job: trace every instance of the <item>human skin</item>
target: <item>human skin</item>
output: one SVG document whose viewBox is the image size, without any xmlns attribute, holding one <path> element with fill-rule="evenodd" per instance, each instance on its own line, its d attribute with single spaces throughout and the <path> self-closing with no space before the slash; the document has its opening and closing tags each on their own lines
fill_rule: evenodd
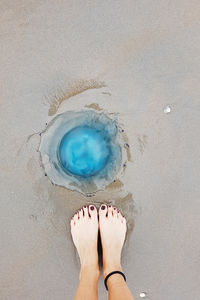
<svg viewBox="0 0 200 300">
<path fill-rule="evenodd" d="M 100 276 L 100 272 L 98 262 L 97 242 L 98 230 L 100 230 L 103 254 L 103 276 L 105 280 L 107 275 L 113 271 L 122 271 L 121 262 L 121 253 L 125 238 L 126 230 L 126 220 L 116 208 L 112 206 L 107 207 L 104 203 L 99 210 L 99 222 L 98 219 L 98 211 L 94 205 L 80 209 L 73 217 L 71 221 L 71 232 L 73 240 L 79 255 L 81 265 L 79 285 L 74 300 L 98 300 L 98 281 Z M 134 300 L 134 299 L 123 277 L 119 274 L 114 274 L 107 280 L 108 292 L 108 300 L 120 300 L 125 299 L 130 300 Z"/>
</svg>

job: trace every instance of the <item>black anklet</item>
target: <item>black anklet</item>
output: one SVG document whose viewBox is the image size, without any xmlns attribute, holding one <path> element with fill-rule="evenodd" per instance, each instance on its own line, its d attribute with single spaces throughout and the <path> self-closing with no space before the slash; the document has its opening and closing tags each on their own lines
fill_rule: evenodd
<svg viewBox="0 0 200 300">
<path fill-rule="evenodd" d="M 108 290 L 107 283 L 108 278 L 109 280 L 109 277 L 115 274 L 119 274 L 123 276 L 123 277 L 126 282 L 126 276 L 124 275 L 125 274 L 120 271 L 114 271 L 110 273 L 106 276 L 106 277 L 104 281 L 104 282 L 106 289 L 107 290 Z"/>
</svg>

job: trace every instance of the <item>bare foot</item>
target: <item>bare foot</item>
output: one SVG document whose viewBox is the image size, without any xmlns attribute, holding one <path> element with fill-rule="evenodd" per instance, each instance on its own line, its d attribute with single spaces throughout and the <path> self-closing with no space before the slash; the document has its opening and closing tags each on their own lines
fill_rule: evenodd
<svg viewBox="0 0 200 300">
<path fill-rule="evenodd" d="M 90 270 L 91 275 L 99 274 L 98 257 L 97 244 L 98 230 L 98 226 L 97 209 L 93 204 L 88 207 L 85 206 L 76 213 L 71 220 L 71 232 L 74 244 L 75 244 L 77 251 L 79 255 L 81 266 L 81 270 L 80 277 L 82 272 Z"/>
<path fill-rule="evenodd" d="M 126 220 L 116 208 L 112 206 L 107 207 L 104 203 L 99 210 L 99 224 L 102 244 L 103 254 L 103 274 L 104 278 L 111 272 L 116 270 L 121 271 L 121 253 L 125 238 L 127 226 L 126 228 Z"/>
</svg>

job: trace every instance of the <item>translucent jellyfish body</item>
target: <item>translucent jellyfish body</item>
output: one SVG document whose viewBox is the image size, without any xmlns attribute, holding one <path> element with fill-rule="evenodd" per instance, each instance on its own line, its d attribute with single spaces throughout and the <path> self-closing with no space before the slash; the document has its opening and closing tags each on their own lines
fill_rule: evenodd
<svg viewBox="0 0 200 300">
<path fill-rule="evenodd" d="M 80 126 L 73 129 L 69 132 L 65 134 L 61 141 L 58 152 L 60 161 L 63 168 L 68 172 L 74 175 L 78 175 L 82 177 L 88 177 L 93 176 L 104 168 L 109 158 L 110 154 L 110 144 L 109 146 L 110 139 L 106 133 L 87 126 Z"/>
<path fill-rule="evenodd" d="M 70 111 L 59 115 L 52 120 L 42 135 L 39 149 L 43 166 L 46 174 L 53 183 L 74 190 L 81 192 L 85 194 L 92 193 L 102 189 L 111 182 L 119 171 L 122 165 L 122 142 L 119 133 L 116 121 L 111 119 L 104 113 L 97 113 L 91 110 L 76 112 Z"/>
</svg>

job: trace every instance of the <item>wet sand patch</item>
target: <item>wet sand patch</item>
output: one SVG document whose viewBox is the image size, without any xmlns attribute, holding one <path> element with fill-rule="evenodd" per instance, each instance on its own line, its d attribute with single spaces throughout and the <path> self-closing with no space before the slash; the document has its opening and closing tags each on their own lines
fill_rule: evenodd
<svg viewBox="0 0 200 300">
<path fill-rule="evenodd" d="M 58 110 L 58 109 L 62 102 L 63 102 L 74 96 L 75 96 L 81 93 L 90 89 L 99 89 L 103 87 L 106 87 L 106 84 L 104 82 L 100 82 L 93 79 L 89 80 L 79 80 L 73 83 L 66 88 L 67 89 L 59 93 L 59 95 L 55 95 L 49 102 L 50 102 L 50 106 L 48 111 L 48 115 L 51 116 L 55 115 Z"/>
</svg>

